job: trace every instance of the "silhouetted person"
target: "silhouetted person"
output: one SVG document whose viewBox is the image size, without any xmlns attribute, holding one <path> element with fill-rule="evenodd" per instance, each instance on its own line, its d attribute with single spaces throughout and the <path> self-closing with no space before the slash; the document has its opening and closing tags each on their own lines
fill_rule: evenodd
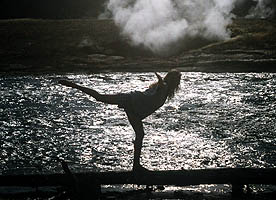
<svg viewBox="0 0 276 200">
<path fill-rule="evenodd" d="M 166 99 L 171 99 L 179 88 L 181 73 L 176 70 L 172 70 L 167 73 L 163 80 L 159 74 L 155 73 L 159 81 L 150 85 L 148 89 L 142 92 L 138 91 L 134 91 L 129 93 L 109 94 L 100 94 L 96 91 L 92 89 L 81 86 L 66 80 L 59 81 L 60 84 L 70 87 L 78 89 L 87 94 L 93 97 L 98 101 L 110 104 L 118 105 L 119 108 L 123 108 L 127 115 L 129 121 L 135 131 L 134 152 L 133 171 L 147 170 L 140 165 L 140 157 L 144 135 L 144 131 L 143 127 L 142 120 L 153 113 L 165 103 Z"/>
</svg>

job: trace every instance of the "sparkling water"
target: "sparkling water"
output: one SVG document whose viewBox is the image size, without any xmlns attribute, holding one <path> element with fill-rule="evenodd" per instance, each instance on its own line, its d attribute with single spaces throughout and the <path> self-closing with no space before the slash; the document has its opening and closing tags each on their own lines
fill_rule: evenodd
<svg viewBox="0 0 276 200">
<path fill-rule="evenodd" d="M 0 76 L 0 172 L 13 168 L 33 167 L 52 172 L 62 170 L 57 159 L 65 159 L 69 164 L 70 168 L 76 171 L 90 170 L 94 171 L 131 170 L 132 166 L 134 133 L 123 110 L 114 105 L 109 105 L 99 102 L 78 90 L 59 85 L 58 80 L 68 78 L 81 85 L 95 89 L 101 93 L 111 94 L 136 90 L 144 90 L 157 79 L 153 73 L 105 73 L 101 74 L 26 76 L 14 76 L 4 75 Z M 197 169 L 227 167 L 276 167 L 276 161 L 276 74 L 266 73 L 217 73 L 182 73 L 181 88 L 175 97 L 149 117 L 143 120 L 145 135 L 141 157 L 141 162 L 144 167 L 153 170 L 162 170 Z"/>
</svg>

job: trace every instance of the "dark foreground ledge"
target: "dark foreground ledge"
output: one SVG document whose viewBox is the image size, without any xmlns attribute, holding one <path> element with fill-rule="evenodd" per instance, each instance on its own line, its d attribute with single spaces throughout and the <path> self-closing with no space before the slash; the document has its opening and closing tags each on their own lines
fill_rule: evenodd
<svg viewBox="0 0 276 200">
<path fill-rule="evenodd" d="M 253 168 L 223 168 L 219 169 L 208 169 L 186 170 L 155 171 L 141 172 L 136 173 L 131 171 L 119 172 L 99 172 L 79 173 L 73 174 L 76 180 L 83 182 L 94 183 L 101 185 L 124 184 L 153 185 L 172 185 L 181 186 L 205 184 L 236 184 L 240 185 L 253 184 L 276 184 L 276 169 L 272 168 L 267 169 L 259 168 L 261 169 Z M 72 177 L 67 174 L 41 174 L 37 175 L 0 175 L 0 186 L 59 186 L 57 185 L 65 186 L 71 183 Z"/>
<path fill-rule="evenodd" d="M 232 197 L 240 198 L 244 195 L 250 195 L 251 190 L 248 186 L 250 184 L 257 184 L 276 185 L 276 169 L 272 168 L 268 169 L 246 168 L 232 168 L 210 169 L 186 170 L 154 171 L 134 172 L 130 171 L 120 172 L 102 172 L 72 173 L 66 164 L 63 167 L 65 174 L 48 174 L 26 175 L 0 175 L 0 187 L 4 186 L 5 187 L 13 186 L 26 187 L 26 186 L 35 188 L 47 186 L 62 186 L 65 191 L 55 196 L 55 199 L 68 199 L 66 198 L 84 200 L 93 198 L 94 199 L 100 199 L 103 195 L 101 192 L 101 185 L 126 184 L 134 184 L 152 186 L 156 185 L 159 186 L 166 185 L 183 186 L 205 184 L 232 184 Z M 146 192 L 148 196 L 150 193 Z"/>
</svg>

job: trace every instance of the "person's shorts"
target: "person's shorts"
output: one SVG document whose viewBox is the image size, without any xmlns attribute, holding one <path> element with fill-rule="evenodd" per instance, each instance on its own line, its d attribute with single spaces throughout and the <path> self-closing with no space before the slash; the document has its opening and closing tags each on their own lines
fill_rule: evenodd
<svg viewBox="0 0 276 200">
<path fill-rule="evenodd" d="M 130 94 L 126 94 L 122 93 L 123 94 L 118 94 L 118 106 L 119 108 L 123 108 L 126 109 L 131 107 L 131 98 Z"/>
<path fill-rule="evenodd" d="M 140 119 L 144 119 L 138 114 L 137 109 L 139 110 L 141 108 L 134 107 L 133 102 L 132 104 L 133 93 L 123 93 L 118 95 L 118 106 L 119 108 L 123 108 L 125 112 L 132 113 L 138 118 Z"/>
</svg>

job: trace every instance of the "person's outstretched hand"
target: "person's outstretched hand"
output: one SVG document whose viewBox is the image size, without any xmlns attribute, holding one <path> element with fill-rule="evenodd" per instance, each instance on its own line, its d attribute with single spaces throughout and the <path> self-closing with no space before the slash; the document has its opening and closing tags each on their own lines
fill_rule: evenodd
<svg viewBox="0 0 276 200">
<path fill-rule="evenodd" d="M 60 80 L 59 83 L 65 86 L 71 87 L 75 87 L 76 85 L 76 84 L 67 80 Z"/>
</svg>

